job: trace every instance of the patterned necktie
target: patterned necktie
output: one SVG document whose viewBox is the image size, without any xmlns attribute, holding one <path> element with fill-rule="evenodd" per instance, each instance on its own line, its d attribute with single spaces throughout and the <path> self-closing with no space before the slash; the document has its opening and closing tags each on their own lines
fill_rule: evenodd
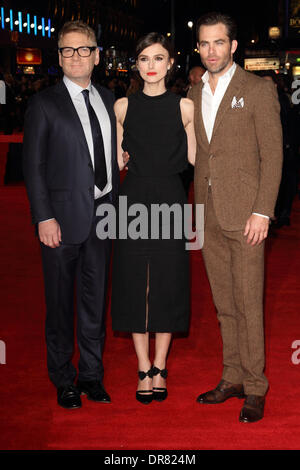
<svg viewBox="0 0 300 470">
<path fill-rule="evenodd" d="M 93 141 L 94 155 L 94 165 L 95 181 L 95 185 L 102 191 L 107 183 L 107 175 L 105 155 L 103 140 L 101 129 L 98 119 L 94 110 L 90 103 L 89 96 L 89 90 L 86 89 L 82 91 L 85 101 L 89 116 L 92 134 Z"/>
</svg>

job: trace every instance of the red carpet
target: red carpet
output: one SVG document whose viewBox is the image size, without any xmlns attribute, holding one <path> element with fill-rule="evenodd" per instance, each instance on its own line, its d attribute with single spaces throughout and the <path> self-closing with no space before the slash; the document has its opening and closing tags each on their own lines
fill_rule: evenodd
<svg viewBox="0 0 300 470">
<path fill-rule="evenodd" d="M 44 334 L 44 299 L 39 247 L 30 224 L 29 210 L 24 186 L 0 187 L 1 249 L 0 277 L 1 281 L 1 306 L 0 339 L 6 343 L 6 364 L 0 364 L 0 449 L 227 449 L 300 449 L 299 423 L 300 419 L 299 394 L 300 366 L 292 363 L 292 342 L 300 338 L 299 302 L 300 298 L 299 280 L 300 268 L 299 242 L 300 234 L 300 200 L 295 200 L 291 227 L 280 229 L 276 238 L 270 238 L 267 245 L 266 286 L 266 342 L 267 364 L 266 373 L 271 384 L 267 398 L 264 421 L 254 424 L 240 424 L 237 419 L 243 402 L 234 398 L 221 405 L 201 406 L 195 402 L 197 395 L 218 383 L 221 373 L 221 339 L 200 252 L 192 252 L 192 316 L 189 336 L 174 339 L 168 364 L 169 374 L 168 384 L 169 398 L 164 402 L 144 406 L 135 401 L 136 373 L 136 361 L 131 339 L 113 335 L 109 315 L 107 323 L 107 339 L 104 359 L 106 388 L 111 395 L 113 403 L 109 405 L 94 404 L 83 397 L 83 408 L 67 412 L 56 405 L 56 392 L 47 376 Z"/>
</svg>

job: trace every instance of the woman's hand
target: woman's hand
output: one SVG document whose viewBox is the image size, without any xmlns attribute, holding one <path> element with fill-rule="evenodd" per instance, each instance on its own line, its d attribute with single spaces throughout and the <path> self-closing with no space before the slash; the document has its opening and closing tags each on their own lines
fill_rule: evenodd
<svg viewBox="0 0 300 470">
<path fill-rule="evenodd" d="M 127 169 L 127 164 L 130 158 L 130 157 L 127 151 L 125 151 L 125 153 L 124 151 L 122 155 L 123 161 L 123 165 L 124 163 L 123 169 L 125 168 L 127 171 L 128 167 Z"/>
</svg>

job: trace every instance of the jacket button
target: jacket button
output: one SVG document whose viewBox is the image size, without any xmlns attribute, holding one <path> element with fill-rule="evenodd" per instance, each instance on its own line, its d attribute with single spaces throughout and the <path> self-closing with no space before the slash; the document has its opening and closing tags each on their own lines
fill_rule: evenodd
<svg viewBox="0 0 300 470">
<path fill-rule="evenodd" d="M 88 166 L 93 169 L 93 166 L 91 162 L 90 163 L 89 161 Z"/>
</svg>

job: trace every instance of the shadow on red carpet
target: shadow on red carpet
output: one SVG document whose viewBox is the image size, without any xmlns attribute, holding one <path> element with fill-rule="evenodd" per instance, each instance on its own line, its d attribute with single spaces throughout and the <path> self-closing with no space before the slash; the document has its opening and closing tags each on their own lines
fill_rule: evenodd
<svg viewBox="0 0 300 470">
<path fill-rule="evenodd" d="M 168 382 L 169 398 L 164 402 L 144 406 L 135 400 L 137 367 L 131 338 L 113 335 L 109 313 L 107 317 L 107 337 L 104 357 L 105 375 L 105 386 L 112 399 L 112 404 L 96 404 L 83 397 L 83 406 L 80 410 L 66 411 L 56 405 L 56 391 L 47 376 L 44 331 L 45 306 L 39 246 L 30 223 L 29 209 L 24 186 L 0 187 L 1 247 L 0 277 L 1 281 L 1 308 L 0 339 L 6 344 L 6 364 L 0 364 L 0 449 L 7 449 L 201 449 L 296 449 L 300 447 L 299 426 L 300 419 L 299 400 L 300 366 L 292 363 L 292 343 L 300 337 L 299 303 L 300 299 L 299 286 L 300 260 L 299 250 L 300 226 L 300 200 L 295 201 L 291 226 L 279 230 L 277 236 L 268 239 L 266 254 L 266 274 L 265 319 L 267 364 L 266 373 L 270 382 L 270 389 L 267 397 L 264 420 L 255 424 L 242 424 L 237 421 L 243 400 L 233 399 L 221 405 L 201 406 L 195 401 L 198 394 L 215 386 L 220 379 L 222 366 L 220 333 L 200 252 L 191 252 L 192 283 L 191 287 L 192 309 L 189 336 L 174 339 L 168 364 L 169 374 Z M 78 355 L 77 350 L 74 356 L 75 365 Z"/>
</svg>

